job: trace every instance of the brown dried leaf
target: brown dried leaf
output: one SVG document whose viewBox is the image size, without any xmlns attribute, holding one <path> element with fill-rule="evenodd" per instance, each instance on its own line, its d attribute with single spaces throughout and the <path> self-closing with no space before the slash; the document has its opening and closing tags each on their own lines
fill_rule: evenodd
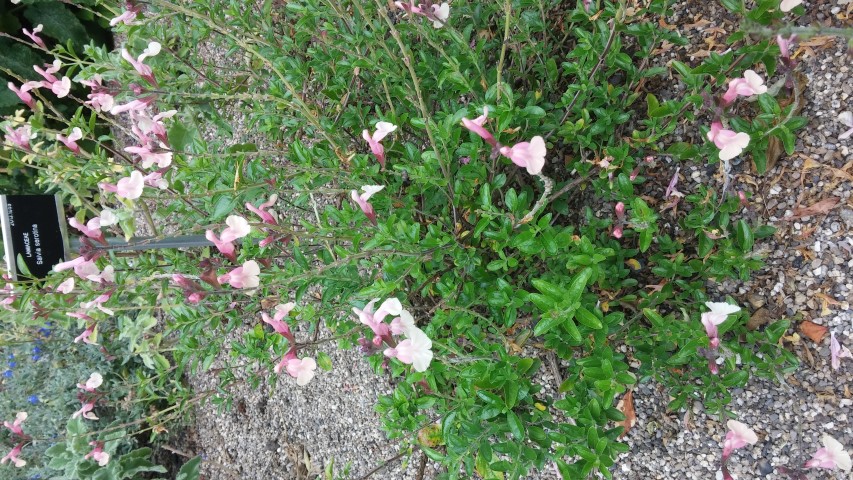
<svg viewBox="0 0 853 480">
<path fill-rule="evenodd" d="M 792 216 L 784 217 L 784 220 L 790 220 L 813 216 L 827 213 L 838 205 L 840 201 L 840 197 L 830 197 L 828 198 L 817 202 L 808 207 L 801 207 L 794 209 Z"/>
<path fill-rule="evenodd" d="M 773 316 L 767 308 L 760 308 L 751 315 L 749 320 L 746 325 L 749 330 L 754 331 L 763 326 L 769 323 L 773 320 Z"/>
<path fill-rule="evenodd" d="M 768 146 L 765 157 L 766 167 L 765 171 L 769 171 L 773 169 L 777 162 L 783 155 L 785 152 L 782 142 L 776 136 L 770 136 L 769 139 Z"/>
<path fill-rule="evenodd" d="M 800 331 L 814 342 L 819 344 L 826 335 L 829 329 L 825 326 L 818 325 L 810 321 L 806 320 L 800 323 Z"/>
<path fill-rule="evenodd" d="M 623 397 L 618 403 L 616 408 L 622 412 L 625 416 L 625 420 L 619 424 L 625 428 L 619 438 L 625 437 L 631 428 L 633 428 L 636 424 L 636 414 L 634 409 L 633 396 L 632 390 L 628 390 Z"/>
</svg>

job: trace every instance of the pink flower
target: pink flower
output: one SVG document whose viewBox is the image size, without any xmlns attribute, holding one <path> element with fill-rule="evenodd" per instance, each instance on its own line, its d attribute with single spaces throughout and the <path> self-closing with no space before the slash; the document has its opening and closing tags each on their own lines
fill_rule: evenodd
<svg viewBox="0 0 853 480">
<path fill-rule="evenodd" d="M 416 372 L 422 372 L 426 371 L 433 357 L 433 352 L 431 351 L 432 343 L 428 336 L 421 330 L 416 327 L 411 327 L 406 332 L 407 339 L 402 341 L 394 348 L 389 348 L 384 351 L 385 355 L 392 358 L 396 358 L 404 364 L 412 364 Z"/>
<path fill-rule="evenodd" d="M 850 471 L 853 466 L 850 455 L 846 451 L 841 443 L 840 443 L 828 434 L 823 434 L 822 441 L 824 448 L 818 449 L 811 459 L 804 464 L 805 468 L 809 468 L 840 469 L 844 471 Z"/>
<path fill-rule="evenodd" d="M 77 387 L 87 392 L 94 393 L 97 388 L 101 386 L 103 382 L 103 378 L 101 374 L 94 371 L 87 380 L 85 384 L 78 383 Z"/>
<path fill-rule="evenodd" d="M 81 307 L 88 310 L 94 308 L 96 308 L 101 311 L 109 315 L 114 315 L 114 311 L 110 309 L 103 306 L 112 296 L 113 292 L 108 292 L 100 295 L 93 300 L 88 302 L 81 303 Z M 98 283 L 102 283 L 99 280 Z"/>
<path fill-rule="evenodd" d="M 124 11 L 118 16 L 110 20 L 110 26 L 115 26 L 120 23 L 124 23 L 126 25 L 133 25 L 136 18 L 140 10 L 140 7 L 136 5 L 131 1 L 127 1 L 126 4 L 126 10 Z"/>
<path fill-rule="evenodd" d="M 143 179 L 145 184 L 159 189 L 164 190 L 169 187 L 168 181 L 162 176 L 164 172 L 168 171 L 168 167 L 165 167 L 150 173 L 144 176 Z"/>
<path fill-rule="evenodd" d="M 363 192 L 360 196 L 356 190 L 351 190 L 351 197 L 356 204 L 360 207 L 362 211 L 370 220 L 375 225 L 377 224 L 376 215 L 372 205 L 368 201 L 373 195 L 385 188 L 385 186 L 367 185 L 362 187 Z"/>
<path fill-rule="evenodd" d="M 392 123 L 380 121 L 376 125 L 376 131 L 371 135 L 367 129 L 363 130 L 362 136 L 368 143 L 372 152 L 376 157 L 380 164 L 383 170 L 385 167 L 385 159 L 384 148 L 380 142 L 390 133 L 396 130 L 398 127 Z"/>
<path fill-rule="evenodd" d="M 717 326 L 723 323 L 727 319 L 728 315 L 740 311 L 740 307 L 726 303 L 720 302 L 705 302 L 705 304 L 711 311 L 702 313 L 701 318 L 702 323 L 710 340 L 710 344 L 711 348 L 715 349 L 719 347 L 720 339 L 719 341 Z"/>
<path fill-rule="evenodd" d="M 419 7 L 415 6 L 413 2 L 406 2 L 394 1 L 396 7 L 405 11 L 410 14 L 423 14 L 423 10 Z"/>
<path fill-rule="evenodd" d="M 125 112 L 144 111 L 156 99 L 153 95 L 139 99 L 135 99 L 125 104 L 112 106 L 109 110 L 111 114 L 116 115 Z"/>
<path fill-rule="evenodd" d="M 94 270 L 85 272 L 85 273 L 74 271 L 80 276 L 90 281 L 103 284 L 108 283 L 115 283 L 115 278 L 114 267 L 111 265 L 107 265 L 102 272 L 98 270 L 96 265 L 95 267 L 93 262 Z"/>
<path fill-rule="evenodd" d="M 743 150 L 747 147 L 750 141 L 749 135 L 745 133 L 738 133 L 731 130 L 723 129 L 721 123 L 717 121 L 712 123 L 711 128 L 706 137 L 715 144 L 720 150 L 719 156 L 720 160 L 730 160 L 741 154 Z"/>
<path fill-rule="evenodd" d="M 82 233 L 87 237 L 105 244 L 107 243 L 103 233 L 100 229 L 101 226 L 99 217 L 95 217 L 89 220 L 85 225 L 78 222 L 76 218 L 72 217 L 68 219 L 68 224 Z"/>
<path fill-rule="evenodd" d="M 57 58 L 52 64 L 45 64 L 43 68 L 34 65 L 32 69 L 38 73 L 45 79 L 42 85 L 49 87 L 53 83 L 57 82 L 58 78 L 54 74 L 60 70 L 62 66 L 62 62 Z"/>
<path fill-rule="evenodd" d="M 139 198 L 143 191 L 145 185 L 143 176 L 141 172 L 135 170 L 131 172 L 130 176 L 122 178 L 116 184 L 115 192 L 118 197 L 133 200 Z"/>
<path fill-rule="evenodd" d="M 235 268 L 230 272 L 219 277 L 218 280 L 221 283 L 229 283 L 233 288 L 249 289 L 259 287 L 259 275 L 260 271 L 259 266 L 256 261 L 251 260 L 246 262 L 240 267 Z"/>
<path fill-rule="evenodd" d="M 94 325 L 89 325 L 84 331 L 73 340 L 73 343 L 78 343 L 82 342 L 88 344 L 96 344 L 92 340 L 91 342 L 90 337 L 94 332 Z"/>
<path fill-rule="evenodd" d="M 173 155 L 171 151 L 158 149 L 154 148 L 148 144 L 144 146 L 133 146 L 124 148 L 124 151 L 135 154 L 140 156 L 142 168 L 149 168 L 156 163 L 159 168 L 165 168 L 171 165 Z M 165 145 L 161 143 L 160 146 L 165 149 Z"/>
<path fill-rule="evenodd" d="M 69 261 L 59 263 L 53 266 L 53 271 L 60 272 L 69 269 L 74 268 L 87 262 L 87 260 L 82 256 L 73 259 Z"/>
<path fill-rule="evenodd" d="M 500 153 L 509 158 L 518 166 L 526 168 L 529 174 L 538 175 L 543 169 L 545 162 L 545 156 L 547 151 L 544 139 L 540 136 L 536 136 L 529 142 L 525 142 L 519 143 L 510 148 L 505 146 L 500 148 Z"/>
<path fill-rule="evenodd" d="M 297 379 L 297 386 L 306 386 L 312 379 L 314 377 L 317 366 L 316 361 L 310 357 L 306 357 L 300 360 L 296 358 L 289 359 L 286 363 L 286 370 L 288 374 Z"/>
<path fill-rule="evenodd" d="M 284 320 L 296 305 L 292 302 L 278 305 L 275 308 L 276 312 L 271 319 L 264 311 L 261 315 L 264 322 L 272 326 L 276 332 L 283 335 L 292 341 L 292 334 L 287 324 Z"/>
<path fill-rule="evenodd" d="M 412 328 L 416 328 L 413 316 L 406 310 L 402 310 L 399 317 L 395 318 L 391 321 L 390 328 L 392 335 L 401 335 L 406 334 Z"/>
<path fill-rule="evenodd" d="M 17 95 L 20 100 L 24 103 L 31 109 L 35 109 L 35 101 L 29 91 L 33 89 L 32 82 L 28 82 L 22 85 L 20 89 L 16 88 L 13 82 L 8 82 L 7 87 Z M 38 84 L 37 82 L 34 83 Z"/>
<path fill-rule="evenodd" d="M 789 12 L 794 8 L 802 4 L 803 0 L 782 0 L 780 7 L 781 12 Z"/>
<path fill-rule="evenodd" d="M 748 70 L 744 72 L 744 77 L 731 80 L 727 91 L 723 96 L 723 100 L 726 105 L 731 104 L 739 96 L 749 96 L 766 93 L 767 89 L 762 78 L 757 73 L 752 70 Z"/>
<path fill-rule="evenodd" d="M 63 294 L 70 294 L 73 290 L 75 285 L 75 281 L 73 277 L 69 277 L 57 286 L 56 291 Z"/>
<path fill-rule="evenodd" d="M 231 260 L 236 262 L 236 258 L 235 247 L 233 243 L 236 239 L 242 238 L 250 233 L 251 228 L 246 219 L 235 215 L 227 216 L 226 223 L 227 227 L 222 232 L 218 238 L 212 230 L 206 230 L 206 238 L 213 243 L 221 253 Z"/>
<path fill-rule="evenodd" d="M 90 458 L 97 462 L 99 466 L 106 466 L 110 459 L 110 454 L 103 451 L 103 442 L 93 441 L 88 444 L 94 447 L 93 450 L 84 456 L 84 460 Z"/>
<path fill-rule="evenodd" d="M 834 330 L 831 334 L 831 342 L 830 346 L 831 358 L 831 364 L 833 369 L 836 370 L 840 368 L 840 362 L 842 358 L 848 358 L 853 359 L 853 354 L 846 346 L 842 346 L 835 337 Z"/>
<path fill-rule="evenodd" d="M 25 443 L 19 443 L 5 456 L 0 460 L 0 464 L 4 464 L 8 461 L 10 461 L 18 468 L 24 467 L 27 463 L 25 460 L 18 458 Z"/>
<path fill-rule="evenodd" d="M 367 304 L 363 309 L 353 308 L 352 311 L 358 316 L 361 323 L 371 328 L 375 336 L 374 341 L 381 345 L 382 338 L 388 335 L 390 331 L 389 326 L 381 321 L 390 313 L 387 308 L 381 313 L 382 318 L 377 319 L 375 315 L 381 312 L 373 313 L 374 304 L 379 301 L 378 297 Z M 388 307 L 394 311 L 395 304 L 386 305 L 387 301 L 383 303 L 383 306 Z"/>
<path fill-rule="evenodd" d="M 246 208 L 260 217 L 263 223 L 267 224 L 276 225 L 277 223 L 276 215 L 274 211 L 269 208 L 275 204 L 278 198 L 276 194 L 270 196 L 268 201 L 261 204 L 257 207 L 248 202 L 245 204 Z"/>
<path fill-rule="evenodd" d="M 34 28 L 32 32 L 26 29 L 22 29 L 23 33 L 28 37 L 36 44 L 42 48 L 47 50 L 47 47 L 42 39 L 38 35 L 43 29 L 43 25 L 39 24 Z"/>
<path fill-rule="evenodd" d="M 56 138 L 61 142 L 69 149 L 78 154 L 80 153 L 80 149 L 76 142 L 78 140 L 82 139 L 82 130 L 78 127 L 74 127 L 71 134 L 67 137 L 61 134 L 57 134 Z"/>
<path fill-rule="evenodd" d="M 25 436 L 25 434 L 23 433 L 21 425 L 28 417 L 27 412 L 18 412 L 14 421 L 11 423 L 7 421 L 4 421 L 4 426 L 10 430 L 10 431 L 19 436 Z"/>
<path fill-rule="evenodd" d="M 148 46 L 138 58 L 134 59 L 126 49 L 122 49 L 121 55 L 125 60 L 129 62 L 140 75 L 151 85 L 157 87 L 158 85 L 154 77 L 153 72 L 150 66 L 144 64 L 143 61 L 148 57 L 156 56 L 161 51 L 161 44 L 157 42 L 150 42 Z"/>
<path fill-rule="evenodd" d="M 679 179 L 678 175 L 679 173 L 680 167 L 677 167 L 675 172 L 669 183 L 665 193 L 664 200 L 668 199 L 672 196 L 679 197 L 679 198 L 685 196 L 677 190 L 676 186 Z"/>
<path fill-rule="evenodd" d="M 450 9 L 448 2 L 442 2 L 440 5 L 436 4 L 432 4 L 432 15 L 431 20 L 433 20 L 433 24 L 434 28 L 441 28 L 445 24 L 449 17 Z"/>
<path fill-rule="evenodd" d="M 70 93 L 71 86 L 71 82 L 69 77 L 65 76 L 60 80 L 56 81 L 49 85 L 49 87 L 55 95 L 59 98 L 63 98 Z"/>
<path fill-rule="evenodd" d="M 92 420 L 98 420 L 99 418 L 92 412 L 95 404 L 95 400 L 89 400 L 82 403 L 81 409 L 80 409 L 72 414 L 72 418 L 77 418 L 81 416 L 84 418 Z"/>
<path fill-rule="evenodd" d="M 23 150 L 30 151 L 30 140 L 36 137 L 36 134 L 32 132 L 30 124 L 27 124 L 13 130 L 9 124 L 5 128 L 6 134 L 5 138 L 6 144 L 15 146 Z"/>
<path fill-rule="evenodd" d="M 758 439 L 757 435 L 746 425 L 735 420 L 729 420 L 727 423 L 729 430 L 726 435 L 724 443 L 722 458 L 724 463 L 735 449 L 739 449 L 749 444 L 755 444 Z"/>
<path fill-rule="evenodd" d="M 614 238 L 618 239 L 622 238 L 623 232 L 623 228 L 625 216 L 625 206 L 623 202 L 618 202 L 615 206 L 614 210 L 616 217 L 616 222 L 614 222 L 614 226 L 611 234 Z"/>
<path fill-rule="evenodd" d="M 782 35 L 777 35 L 776 41 L 780 49 L 781 58 L 789 60 L 791 52 L 790 53 L 791 44 L 795 41 L 797 37 L 796 35 L 792 35 L 787 38 L 782 37 Z"/>
<path fill-rule="evenodd" d="M 488 115 L 488 107 L 484 105 L 483 114 L 472 121 L 467 118 L 462 118 L 462 123 L 464 127 L 473 132 L 479 136 L 490 145 L 493 147 L 497 147 L 497 142 L 492 134 L 487 130 L 483 126 L 487 119 Z"/>
</svg>

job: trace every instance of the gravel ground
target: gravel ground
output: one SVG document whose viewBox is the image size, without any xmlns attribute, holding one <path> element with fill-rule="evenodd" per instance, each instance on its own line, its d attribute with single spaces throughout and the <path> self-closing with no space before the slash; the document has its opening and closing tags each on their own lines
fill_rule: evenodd
<svg viewBox="0 0 853 480">
<path fill-rule="evenodd" d="M 801 56 L 801 68 L 809 80 L 803 113 L 811 122 L 800 132 L 795 155 L 780 160 L 765 176 L 754 175 L 745 163 L 734 167 L 732 188 L 751 193 L 749 213 L 778 227 L 778 234 L 757 246 L 767 259 L 767 266 L 746 283 L 725 282 L 708 288 L 736 298 L 752 315 L 760 309 L 772 319 L 799 314 L 805 319 L 831 328 L 841 342 L 853 347 L 853 317 L 848 303 L 853 296 L 853 253 L 850 165 L 853 140 L 836 140 L 845 128 L 835 119 L 840 112 L 852 109 L 853 82 L 846 48 L 841 41 L 813 47 Z M 358 479 L 399 453 L 397 443 L 386 440 L 373 407 L 377 396 L 392 391 L 387 379 L 374 374 L 359 353 L 327 348 L 335 369 L 320 373 L 308 386 L 299 388 L 286 377 L 275 387 L 263 383 L 257 390 L 240 384 L 233 391 L 235 409 L 221 414 L 211 405 L 196 411 L 193 439 L 180 447 L 190 454 L 204 454 L 204 471 L 208 478 L 314 479 L 332 460 L 341 477 Z M 814 452 L 824 431 L 832 435 L 849 449 L 853 448 L 853 431 L 848 414 L 852 403 L 853 363 L 848 361 L 836 372 L 829 367 L 829 336 L 817 345 L 807 339 L 788 345 L 802 360 L 802 368 L 779 384 L 754 378 L 745 389 L 734 391 L 730 409 L 759 434 L 757 445 L 736 451 L 730 462 L 731 472 L 741 478 L 785 478 L 773 471 L 774 465 L 801 464 Z M 699 402 L 680 412 L 667 412 L 667 391 L 653 383 L 639 385 L 633 395 L 638 422 L 625 438 L 631 449 L 614 468 L 615 479 L 658 479 L 715 478 L 726 425 L 716 416 L 707 416 Z M 676 8 L 679 17 L 667 20 L 671 24 L 694 24 L 703 19 L 711 22 L 693 29 L 691 46 L 672 50 L 671 57 L 689 61 L 705 38 L 715 37 L 720 44 L 727 33 L 707 33 L 712 27 L 732 27 L 717 2 L 681 2 Z M 423 456 L 418 453 L 391 462 L 371 478 L 416 479 Z M 799 22 L 842 26 L 834 1 L 805 2 L 811 16 Z M 688 191 L 699 182 L 721 185 L 721 178 L 705 167 L 691 166 L 682 169 L 681 189 Z M 788 221 L 795 209 L 832 197 L 838 198 L 838 205 L 827 213 Z M 191 378 L 194 389 L 203 390 L 216 386 L 214 375 Z M 236 128 L 233 143 L 245 142 L 252 134 L 234 117 Z M 210 49 L 211 62 L 220 65 L 229 60 L 217 57 L 217 49 Z M 541 380 L 553 391 L 555 379 L 546 372 Z M 822 472 L 810 478 L 851 478 Z M 554 478 L 551 470 L 528 478 L 539 479 Z M 422 478 L 433 478 L 436 474 L 428 463 Z"/>
</svg>

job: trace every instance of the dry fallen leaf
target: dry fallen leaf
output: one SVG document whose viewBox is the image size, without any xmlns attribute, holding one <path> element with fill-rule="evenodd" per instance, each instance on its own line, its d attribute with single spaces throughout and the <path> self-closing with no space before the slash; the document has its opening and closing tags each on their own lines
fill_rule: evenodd
<svg viewBox="0 0 853 480">
<path fill-rule="evenodd" d="M 840 198 L 838 197 L 830 197 L 817 202 L 807 207 L 803 207 L 795 208 L 791 216 L 784 217 L 784 220 L 791 220 L 823 214 L 827 213 L 839 204 Z"/>
<path fill-rule="evenodd" d="M 632 390 L 628 390 L 623 397 L 618 403 L 616 408 L 622 412 L 625 416 L 625 420 L 619 424 L 625 428 L 619 438 L 625 437 L 630 429 L 636 425 L 636 416 L 633 401 L 633 394 Z"/>
<path fill-rule="evenodd" d="M 784 108 L 797 101 L 791 115 L 798 115 L 803 108 L 805 101 L 805 93 L 808 83 L 807 75 L 795 70 L 793 79 L 794 83 L 795 95 L 785 94 L 787 90 L 781 91 L 778 99 L 779 105 Z M 770 171 L 775 165 L 779 159 L 785 155 L 783 144 L 776 136 L 770 136 L 768 146 L 765 156 L 766 166 L 766 171 Z"/>
<path fill-rule="evenodd" d="M 829 305 L 836 306 L 840 306 L 842 303 L 825 294 L 821 293 L 816 293 L 815 296 L 821 300 L 822 307 L 821 316 L 829 316 L 832 312 L 828 309 Z"/>
<path fill-rule="evenodd" d="M 819 344 L 827 334 L 828 328 L 824 326 L 819 325 L 807 320 L 800 323 L 800 331 L 814 342 Z"/>
<path fill-rule="evenodd" d="M 751 315 L 746 325 L 749 330 L 754 331 L 763 326 L 769 323 L 774 319 L 770 312 L 767 308 L 760 308 Z"/>
</svg>

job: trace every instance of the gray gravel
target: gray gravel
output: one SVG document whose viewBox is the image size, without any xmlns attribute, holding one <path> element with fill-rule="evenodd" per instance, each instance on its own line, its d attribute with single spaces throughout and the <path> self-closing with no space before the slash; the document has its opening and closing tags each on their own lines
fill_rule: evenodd
<svg viewBox="0 0 853 480">
<path fill-rule="evenodd" d="M 728 281 L 716 287 L 720 296 L 731 295 L 751 312 L 766 307 L 773 318 L 802 314 L 804 318 L 833 329 L 841 342 L 853 348 L 853 319 L 849 303 L 853 295 L 853 255 L 851 181 L 833 175 L 829 168 L 802 169 L 806 158 L 840 170 L 851 161 L 852 140 L 836 140 L 844 128 L 835 118 L 842 110 L 850 110 L 853 87 L 844 45 L 840 42 L 800 59 L 810 81 L 804 115 L 812 120 L 800 133 L 795 156 L 781 159 L 773 170 L 762 176 L 752 174 L 745 163 L 735 168 L 732 188 L 750 192 L 752 213 L 778 227 L 776 236 L 757 245 L 767 258 L 767 266 L 746 284 Z M 339 475 L 348 465 L 350 478 L 359 478 L 398 453 L 398 443 L 384 439 L 374 407 L 377 396 L 393 390 L 386 377 L 375 375 L 358 352 L 325 348 L 334 362 L 333 372 L 320 372 L 307 387 L 297 387 L 292 379 L 283 375 L 275 388 L 264 382 L 257 390 L 241 384 L 232 389 L 235 408 L 222 414 L 211 404 L 195 412 L 195 441 L 186 445 L 185 451 L 205 455 L 204 472 L 210 478 L 314 479 L 332 460 Z M 754 378 L 745 389 L 735 391 L 730 409 L 759 434 L 757 445 L 736 451 L 730 462 L 731 472 L 741 478 L 785 478 L 773 472 L 773 466 L 803 463 L 818 447 L 821 434 L 827 432 L 853 451 L 853 431 L 849 418 L 853 377 L 853 362 L 845 361 L 838 372 L 829 368 L 829 336 L 819 346 L 804 338 L 797 346 L 788 345 L 804 361 L 800 370 L 780 384 Z M 625 438 L 631 449 L 614 468 L 615 479 L 654 479 L 715 478 L 726 423 L 707 415 L 698 401 L 679 412 L 667 412 L 668 393 L 661 386 L 651 383 L 638 386 L 634 394 L 638 422 Z M 694 23 L 700 14 L 727 29 L 729 25 L 716 2 L 682 2 L 670 23 Z M 422 458 L 418 453 L 395 461 L 371 478 L 414 479 Z M 792 221 L 782 220 L 798 206 L 807 206 L 829 196 L 839 197 L 839 206 L 826 214 Z M 720 182 L 720 178 L 711 178 L 706 167 L 690 166 L 682 169 L 681 191 L 689 191 L 698 183 Z M 818 10 L 811 20 L 830 22 L 832 2 L 807 1 L 807 10 Z M 190 378 L 193 387 L 200 391 L 216 386 L 213 374 Z M 234 143 L 242 143 L 251 135 L 236 116 Z M 222 65 L 228 62 L 215 47 L 209 49 L 211 64 Z M 843 475 L 812 472 L 810 478 L 850 478 Z M 675 50 L 671 56 L 689 59 L 688 50 Z M 817 292 L 837 302 L 824 307 Z M 529 479 L 554 478 L 550 469 Z M 548 389 L 554 387 L 554 376 L 544 373 Z M 428 464 L 423 478 L 433 478 L 436 474 Z M 693 40 L 701 43 L 701 31 L 695 31 Z"/>
</svg>

